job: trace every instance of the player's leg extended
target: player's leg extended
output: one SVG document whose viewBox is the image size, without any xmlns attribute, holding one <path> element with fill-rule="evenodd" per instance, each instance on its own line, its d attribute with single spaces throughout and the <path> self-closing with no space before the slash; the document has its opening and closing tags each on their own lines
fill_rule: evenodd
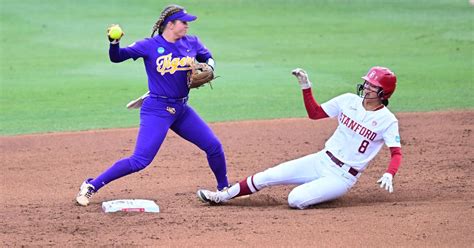
<svg viewBox="0 0 474 248">
<path fill-rule="evenodd" d="M 96 192 L 101 188 L 112 181 L 143 169 L 150 164 L 158 151 L 165 137 L 170 126 L 174 119 L 174 117 L 164 109 L 158 109 L 157 103 L 151 104 L 147 107 L 145 102 L 141 110 L 140 117 L 140 126 L 137 138 L 135 150 L 131 157 L 119 160 L 95 179 L 89 179 L 84 182 L 76 199 L 80 205 L 87 205 L 92 194 Z M 92 192 L 87 192 L 84 187 L 89 187 L 92 186 Z"/>
<path fill-rule="evenodd" d="M 227 172 L 225 155 L 221 143 L 211 129 L 190 106 L 186 105 L 183 113 L 170 128 L 180 136 L 196 145 L 202 150 L 206 152 L 208 163 L 217 181 L 217 188 L 220 190 L 228 186 Z"/>
<path fill-rule="evenodd" d="M 288 196 L 288 202 L 290 207 L 303 209 L 309 206 L 332 200 L 340 197 L 350 190 L 350 188 L 356 183 L 357 178 L 342 169 L 334 164 L 325 153 L 324 151 L 315 154 L 318 164 L 316 168 L 321 176 L 319 178 L 301 185 L 293 189 Z"/>
<path fill-rule="evenodd" d="M 301 184 L 311 181 L 319 177 L 319 175 L 315 169 L 317 161 L 314 154 L 311 154 L 294 160 L 288 161 L 260 172 L 243 180 L 229 189 L 229 192 L 231 196 L 238 192 L 235 196 L 240 196 L 254 193 L 266 187 L 278 185 Z"/>
<path fill-rule="evenodd" d="M 198 197 L 202 200 L 208 202 L 222 202 L 237 197 L 254 193 L 264 188 L 269 186 L 291 184 L 303 184 L 314 180 L 320 177 L 320 175 L 316 169 L 317 163 L 316 154 L 312 154 L 304 157 L 289 161 L 250 176 L 243 180 L 239 183 L 235 184 L 226 191 L 218 192 L 214 192 L 203 190 L 198 191 Z"/>
</svg>

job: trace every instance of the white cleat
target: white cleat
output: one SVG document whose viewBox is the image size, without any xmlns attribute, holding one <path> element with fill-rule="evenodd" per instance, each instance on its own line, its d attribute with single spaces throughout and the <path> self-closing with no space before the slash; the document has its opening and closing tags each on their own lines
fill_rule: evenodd
<svg viewBox="0 0 474 248">
<path fill-rule="evenodd" d="M 77 203 L 82 206 L 86 206 L 89 204 L 89 200 L 92 196 L 96 192 L 94 186 L 89 183 L 89 181 L 92 179 L 88 179 L 83 182 L 77 195 L 76 198 Z"/>
<path fill-rule="evenodd" d="M 227 201 L 227 199 L 224 199 L 222 192 L 219 191 L 215 192 L 214 192 L 207 190 L 202 189 L 197 191 L 197 195 L 199 199 L 203 202 L 207 203 L 216 204 L 222 203 Z"/>
</svg>

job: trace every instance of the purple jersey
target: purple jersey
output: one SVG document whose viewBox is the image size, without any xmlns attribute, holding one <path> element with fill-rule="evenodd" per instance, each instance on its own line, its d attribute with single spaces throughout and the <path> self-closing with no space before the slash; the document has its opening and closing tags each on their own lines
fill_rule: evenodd
<svg viewBox="0 0 474 248">
<path fill-rule="evenodd" d="M 190 65 L 195 59 L 200 62 L 205 62 L 212 56 L 209 50 L 202 44 L 197 36 L 186 35 L 174 43 L 167 42 L 160 34 L 152 38 L 146 38 L 131 44 L 127 47 L 118 49 L 119 45 L 111 45 L 109 53 L 110 57 L 113 62 L 120 62 L 131 57 L 135 60 L 139 58 L 143 58 L 148 79 L 148 83 L 149 91 L 154 94 L 171 98 L 182 98 L 187 96 L 189 92 L 187 84 L 187 73 L 191 70 Z"/>
<path fill-rule="evenodd" d="M 126 48 L 120 48 L 118 44 L 111 44 L 109 51 L 110 61 L 117 63 L 131 58 L 135 60 L 141 57 L 144 61 L 147 74 L 150 93 L 161 97 L 151 95 L 144 99 L 140 112 L 140 127 L 134 152 L 132 156 L 119 160 L 95 179 L 86 180 L 81 188 L 81 194 L 76 198 L 80 205 L 87 205 L 88 200 L 80 202 L 81 197 L 89 198 L 91 194 L 110 182 L 143 169 L 151 163 L 161 146 L 169 129 L 173 130 L 178 135 L 198 146 L 202 150 L 206 152 L 208 163 L 217 180 L 217 189 L 221 190 L 228 186 L 227 172 L 224 152 L 221 143 L 206 123 L 187 103 L 187 99 L 176 100 L 163 98 L 185 98 L 189 92 L 187 84 L 187 74 L 190 70 L 190 65 L 195 59 L 200 62 L 206 62 L 212 55 L 196 36 L 186 36 L 174 43 L 169 43 L 161 36 L 156 36 L 152 38 L 147 38 L 132 44 Z M 89 196 L 82 192 L 83 188 L 89 192 Z"/>
</svg>

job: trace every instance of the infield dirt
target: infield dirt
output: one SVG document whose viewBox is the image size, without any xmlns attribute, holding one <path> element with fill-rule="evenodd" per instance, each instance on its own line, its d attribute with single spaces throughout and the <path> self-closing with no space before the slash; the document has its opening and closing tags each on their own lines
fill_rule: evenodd
<svg viewBox="0 0 474 248">
<path fill-rule="evenodd" d="M 109 184 L 93 197 L 91 205 L 84 207 L 75 206 L 74 198 L 84 178 L 96 176 L 117 160 L 130 155 L 133 151 L 137 129 L 100 130 L 77 132 L 1 137 L 1 193 L 0 232 L 1 246 L 84 246 L 88 245 L 117 246 L 184 246 L 189 247 L 216 246 L 273 247 L 306 246 L 319 247 L 376 246 L 383 247 L 418 246 L 469 247 L 474 243 L 472 232 L 474 224 L 474 191 L 472 178 L 474 166 L 474 110 L 421 113 L 398 113 L 402 141 L 403 163 L 395 179 L 395 192 L 391 194 L 379 188 L 375 182 L 384 173 L 389 161 L 388 149 L 384 147 L 350 192 L 340 199 L 305 210 L 291 210 L 287 204 L 287 195 L 293 186 L 282 186 L 266 189 L 245 199 L 238 199 L 222 206 L 209 206 L 198 201 L 195 193 L 198 188 L 215 188 L 215 182 L 202 151 L 170 132 L 156 158 L 148 168 Z M 336 120 L 312 121 L 308 119 L 280 119 L 274 120 L 215 123 L 210 125 L 223 143 L 227 158 L 229 179 L 234 182 L 279 163 L 319 151 L 336 127 Z M 160 206 L 162 213 L 121 213 L 107 214 L 102 212 L 101 202 L 121 198 L 154 199 Z"/>
</svg>

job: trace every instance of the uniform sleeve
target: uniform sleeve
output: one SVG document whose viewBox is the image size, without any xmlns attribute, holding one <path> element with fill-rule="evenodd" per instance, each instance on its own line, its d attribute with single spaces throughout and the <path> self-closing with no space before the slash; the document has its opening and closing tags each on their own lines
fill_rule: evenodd
<svg viewBox="0 0 474 248">
<path fill-rule="evenodd" d="M 128 47 L 121 49 L 122 50 L 128 54 L 129 56 L 135 60 L 142 57 L 143 58 L 145 58 L 147 55 L 147 48 L 146 44 L 149 42 L 146 40 L 140 40 L 129 45 Z"/>
<path fill-rule="evenodd" d="M 395 176 L 400 166 L 402 161 L 402 157 L 401 148 L 399 147 L 390 147 L 391 159 L 391 160 L 387 169 L 386 172 L 392 174 L 392 176 Z"/>
<path fill-rule="evenodd" d="M 119 44 L 112 44 L 111 42 L 109 50 L 109 55 L 110 61 L 115 63 L 119 63 L 126 60 L 130 58 L 130 55 L 122 48 L 120 48 Z"/>
<path fill-rule="evenodd" d="M 341 110 L 341 106 L 344 101 L 346 101 L 349 95 L 348 94 L 344 94 L 339 96 L 338 96 L 322 104 L 321 105 L 322 108 L 327 115 L 332 118 L 337 116 L 340 114 Z"/>
<path fill-rule="evenodd" d="M 400 138 L 399 132 L 398 121 L 395 119 L 388 127 L 386 131 L 383 133 L 383 137 L 385 144 L 389 147 L 391 155 L 391 159 L 388 167 L 386 171 L 386 172 L 392 174 L 394 177 L 397 172 L 399 167 L 400 167 L 402 160 L 402 156 Z"/>
<path fill-rule="evenodd" d="M 196 59 L 198 62 L 202 62 L 204 63 L 210 58 L 212 58 L 212 54 L 211 53 L 207 48 L 200 40 L 196 35 L 196 48 L 197 52 L 196 55 Z"/>
<path fill-rule="evenodd" d="M 399 131 L 398 122 L 397 120 L 390 125 L 389 126 L 385 132 L 384 131 L 383 137 L 385 144 L 389 147 L 401 147 Z"/>
<path fill-rule="evenodd" d="M 312 92 L 311 88 L 309 88 L 303 90 L 303 95 L 305 107 L 307 111 L 308 115 L 309 118 L 315 120 L 321 119 L 323 118 L 327 118 L 328 116 L 314 98 L 312 94 Z"/>
</svg>

